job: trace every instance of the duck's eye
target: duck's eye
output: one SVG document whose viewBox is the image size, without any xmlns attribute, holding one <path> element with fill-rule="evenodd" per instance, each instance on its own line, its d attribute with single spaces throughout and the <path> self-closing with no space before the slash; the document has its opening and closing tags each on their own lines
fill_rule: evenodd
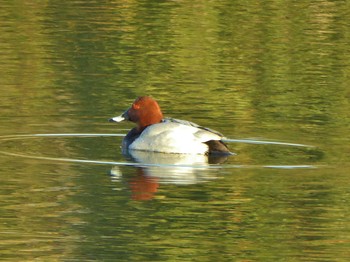
<svg viewBox="0 0 350 262">
<path fill-rule="evenodd" d="M 132 104 L 132 108 L 135 110 L 136 110 L 140 109 L 140 105 L 138 104 L 134 104 L 136 103 Z"/>
</svg>

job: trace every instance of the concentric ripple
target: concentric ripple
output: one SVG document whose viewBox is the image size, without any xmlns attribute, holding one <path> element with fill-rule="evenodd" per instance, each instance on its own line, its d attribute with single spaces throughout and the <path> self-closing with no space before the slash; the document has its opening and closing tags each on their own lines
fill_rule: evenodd
<svg viewBox="0 0 350 262">
<path fill-rule="evenodd" d="M 30 159 L 52 161 L 67 162 L 87 164 L 98 164 L 103 165 L 124 166 L 147 167 L 181 167 L 210 169 L 212 168 L 216 169 L 229 168 L 269 168 L 290 169 L 303 168 L 301 169 L 315 168 L 318 166 L 310 165 L 238 165 L 222 164 L 206 165 L 166 164 L 149 163 L 127 162 L 113 161 L 93 160 L 69 158 L 51 157 L 17 153 L 0 150 L 0 154 L 7 155 L 7 156 L 25 158 Z M 22 140 L 40 138 L 60 138 L 65 137 L 69 138 L 78 137 L 82 138 L 101 137 L 124 137 L 124 134 L 112 134 L 104 133 L 100 134 L 88 133 L 49 133 L 47 134 L 32 134 L 10 135 L 0 136 L 0 143 L 2 142 L 14 140 Z M 309 145 L 272 141 L 267 141 L 251 139 L 225 139 L 224 142 L 229 143 L 242 143 L 262 145 L 274 145 L 296 147 L 314 147 Z"/>
</svg>

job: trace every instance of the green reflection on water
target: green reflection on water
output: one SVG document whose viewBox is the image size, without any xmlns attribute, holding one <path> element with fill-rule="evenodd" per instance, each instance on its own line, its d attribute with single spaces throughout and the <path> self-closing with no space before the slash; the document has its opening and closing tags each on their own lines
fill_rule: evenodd
<svg viewBox="0 0 350 262">
<path fill-rule="evenodd" d="M 32 3 L 21 1 L 1 3 L 0 80 L 1 88 L 0 133 L 5 135 L 40 133 L 103 133 L 120 132 L 106 122 L 109 117 L 127 108 L 137 95 L 150 94 L 157 98 L 166 115 L 189 120 L 220 131 L 230 138 L 257 138 L 315 145 L 316 149 L 297 149 L 237 144 L 230 145 L 237 156 L 228 160 L 227 165 L 246 165 L 312 164 L 321 168 L 309 170 L 228 169 L 211 171 L 212 180 L 185 185 L 166 183 L 156 176 L 145 182 L 144 170 L 133 167 L 121 167 L 122 176 L 115 181 L 108 175 L 111 167 L 45 162 L 2 156 L 1 160 L 1 256 L 6 259 L 31 260 L 38 258 L 46 260 L 106 260 L 175 261 L 289 260 L 304 261 L 346 260 L 349 255 L 348 191 L 349 155 L 349 26 L 348 3 L 327 1 L 273 1 L 249 3 L 245 1 L 126 1 L 112 2 L 81 1 Z M 120 140 L 73 140 L 59 139 L 1 145 L 18 153 L 30 153 L 48 156 L 126 161 L 120 153 Z M 136 180 L 156 190 L 151 201 L 139 202 L 131 199 Z M 131 124 L 123 124 L 117 128 L 130 128 Z"/>
</svg>

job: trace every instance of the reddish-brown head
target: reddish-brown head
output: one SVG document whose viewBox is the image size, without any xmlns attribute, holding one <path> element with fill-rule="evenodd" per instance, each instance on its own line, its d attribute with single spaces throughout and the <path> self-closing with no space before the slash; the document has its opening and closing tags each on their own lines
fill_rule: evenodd
<svg viewBox="0 0 350 262">
<path fill-rule="evenodd" d="M 157 102 L 152 98 L 147 96 L 143 96 L 136 99 L 132 105 L 127 111 L 127 119 L 137 124 L 139 130 L 141 130 L 150 125 L 158 123 L 163 119 L 163 115 L 159 106 Z"/>
<path fill-rule="evenodd" d="M 157 102 L 152 98 L 147 96 L 143 96 L 136 99 L 130 108 L 123 113 L 122 115 L 109 119 L 110 122 L 120 122 L 124 120 L 129 120 L 137 124 L 137 128 L 140 132 L 146 127 L 153 124 L 159 123 L 163 119 L 163 115 L 159 106 Z"/>
</svg>

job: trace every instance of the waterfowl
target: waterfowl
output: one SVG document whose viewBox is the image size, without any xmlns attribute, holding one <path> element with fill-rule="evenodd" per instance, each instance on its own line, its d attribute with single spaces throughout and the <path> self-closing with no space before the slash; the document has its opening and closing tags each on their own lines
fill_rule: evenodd
<svg viewBox="0 0 350 262">
<path fill-rule="evenodd" d="M 229 150 L 226 144 L 222 140 L 226 138 L 220 133 L 214 130 L 201 126 L 189 121 L 170 118 L 164 118 L 160 107 L 156 100 L 148 96 L 143 96 L 136 99 L 131 106 L 124 113 L 119 116 L 111 118 L 109 121 L 114 122 L 120 122 L 126 120 L 136 123 L 136 127 L 130 130 L 123 140 L 122 145 L 123 149 L 159 152 L 165 153 L 188 154 L 200 154 L 204 155 L 213 154 L 232 154 Z"/>
</svg>

